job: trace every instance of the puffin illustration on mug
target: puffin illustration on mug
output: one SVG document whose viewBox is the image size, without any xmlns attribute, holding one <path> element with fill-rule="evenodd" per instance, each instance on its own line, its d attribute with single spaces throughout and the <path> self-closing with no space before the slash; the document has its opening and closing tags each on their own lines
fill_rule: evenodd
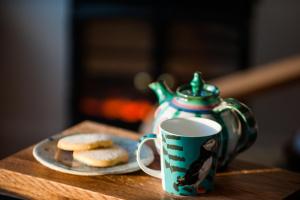
<svg viewBox="0 0 300 200">
<path fill-rule="evenodd" d="M 198 193 L 205 193 L 206 191 L 200 185 L 205 178 L 209 175 L 209 172 L 213 163 L 213 156 L 215 156 L 217 147 L 217 142 L 215 139 L 211 138 L 202 145 L 200 149 L 200 154 L 198 158 L 191 164 L 189 168 L 186 172 L 184 176 L 178 176 L 176 185 L 179 186 L 190 186 L 195 189 Z M 184 189 L 188 190 L 188 187 Z"/>
</svg>

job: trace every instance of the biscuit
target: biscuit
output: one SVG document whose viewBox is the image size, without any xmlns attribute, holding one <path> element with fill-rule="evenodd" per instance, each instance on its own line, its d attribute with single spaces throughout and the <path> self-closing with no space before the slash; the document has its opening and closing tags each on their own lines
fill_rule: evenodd
<svg viewBox="0 0 300 200">
<path fill-rule="evenodd" d="M 108 167 L 116 165 L 120 163 L 124 163 L 128 162 L 128 152 L 122 148 L 118 146 L 114 145 L 113 147 L 102 149 L 97 149 L 85 151 L 81 151 L 73 152 L 73 158 L 87 165 L 95 167 Z"/>
<path fill-rule="evenodd" d="M 81 151 L 93 149 L 98 148 L 110 147 L 114 144 L 113 143 L 111 139 L 108 135 L 97 133 L 82 133 L 84 134 L 79 134 L 67 136 L 59 140 L 57 146 L 60 149 L 70 151 Z"/>
</svg>

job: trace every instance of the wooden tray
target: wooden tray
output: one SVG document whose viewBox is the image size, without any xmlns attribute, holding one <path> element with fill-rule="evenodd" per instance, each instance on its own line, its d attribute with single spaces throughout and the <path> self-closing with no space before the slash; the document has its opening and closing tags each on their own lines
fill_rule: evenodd
<svg viewBox="0 0 300 200">
<path fill-rule="evenodd" d="M 106 175 L 90 177 L 85 177 L 61 173 L 47 168 L 37 162 L 32 155 L 32 147 L 30 147 L 0 161 L 0 189 L 7 192 L 26 198 L 35 199 L 120 199 L 134 199 L 138 200 L 147 199 L 176 199 L 163 192 L 160 180 L 149 176 L 140 171 L 124 175 Z M 300 175 L 278 168 L 263 167 L 255 164 L 240 161 L 236 160 L 231 164 L 226 172 L 218 173 L 216 179 L 216 187 L 213 192 L 197 197 L 188 197 L 184 199 L 243 199 L 281 199 L 292 194 L 300 188 Z M 79 124 L 63 132 L 63 134 L 66 134 L 78 131 L 105 131 L 117 135 L 137 140 L 140 136 L 136 133 L 87 121 Z M 153 167 L 159 167 L 158 161 L 154 162 Z"/>
</svg>

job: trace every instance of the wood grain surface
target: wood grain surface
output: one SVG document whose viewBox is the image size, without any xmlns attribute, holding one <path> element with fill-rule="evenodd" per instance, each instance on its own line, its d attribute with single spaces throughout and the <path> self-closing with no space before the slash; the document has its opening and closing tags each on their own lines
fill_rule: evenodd
<svg viewBox="0 0 300 200">
<path fill-rule="evenodd" d="M 147 199 L 216 199 L 224 200 L 235 199 L 281 199 L 291 194 L 300 189 L 300 175 L 278 168 L 263 167 L 255 164 L 239 161 L 234 161 L 226 171 L 218 173 L 216 179 L 216 186 L 214 192 L 196 197 L 173 197 L 164 193 L 162 189 L 160 180 L 149 176 L 140 171 L 124 175 L 109 175 L 89 177 L 85 177 L 60 173 L 47 168 L 38 163 L 32 156 L 32 146 L 0 161 L 0 189 L 25 198 L 32 199 L 81 199 L 85 200 L 92 199 L 134 199 L 138 200 Z M 104 131 L 113 134 L 120 135 L 134 139 L 138 139 L 139 135 L 135 133 L 128 131 L 91 122 L 85 121 L 63 132 L 65 134 L 77 132 Z M 158 166 L 157 158 L 153 166 Z"/>
</svg>

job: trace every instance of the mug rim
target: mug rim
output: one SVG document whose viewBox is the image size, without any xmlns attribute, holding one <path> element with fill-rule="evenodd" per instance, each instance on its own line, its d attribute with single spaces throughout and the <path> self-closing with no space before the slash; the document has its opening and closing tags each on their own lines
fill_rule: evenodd
<svg viewBox="0 0 300 200">
<path fill-rule="evenodd" d="M 219 134 L 222 130 L 222 126 L 217 122 L 213 120 L 205 118 L 193 117 L 176 117 L 178 118 L 173 118 L 165 120 L 161 122 L 159 128 L 164 131 L 171 135 L 177 136 L 180 137 L 200 138 L 205 137 L 210 137 Z M 211 128 L 215 130 L 215 132 L 211 134 L 207 135 L 202 135 L 204 136 L 198 135 L 193 136 L 191 135 L 181 135 L 174 133 L 171 132 L 165 129 L 167 128 L 163 127 L 164 124 L 169 122 L 170 121 L 175 120 L 175 119 L 179 120 L 184 119 L 184 120 L 191 119 L 191 121 L 196 122 L 194 123 L 200 122 L 204 123 L 205 126 L 209 126 Z"/>
</svg>

